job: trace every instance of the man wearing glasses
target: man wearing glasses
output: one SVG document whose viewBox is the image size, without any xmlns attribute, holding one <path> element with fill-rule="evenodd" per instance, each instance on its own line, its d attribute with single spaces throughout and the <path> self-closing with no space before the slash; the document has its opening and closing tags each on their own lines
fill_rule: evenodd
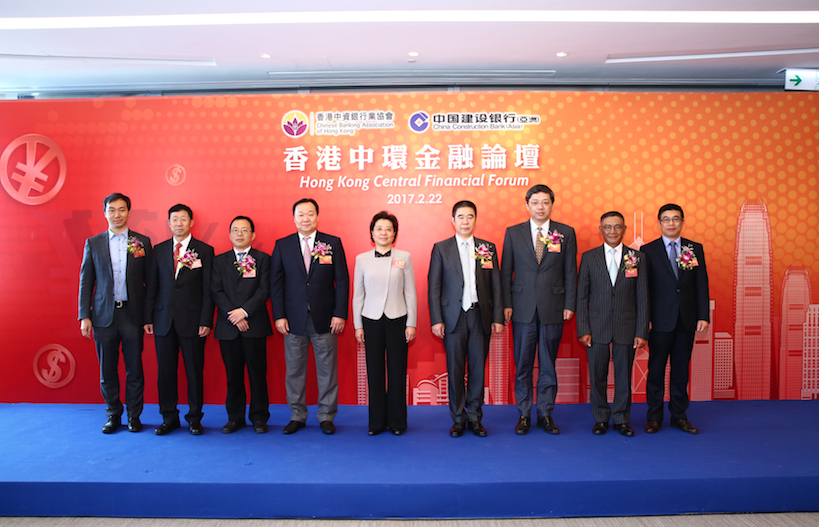
<svg viewBox="0 0 819 527">
<path fill-rule="evenodd" d="M 648 264 L 650 300 L 649 369 L 646 388 L 648 407 L 647 422 L 645 429 L 647 433 L 656 433 L 663 423 L 664 375 L 669 356 L 671 361 L 669 410 L 671 414 L 670 425 L 692 435 L 699 431 L 688 421 L 686 413 L 689 403 L 687 387 L 689 379 L 689 365 L 696 332 L 703 333 L 708 329 L 710 321 L 708 279 L 704 254 L 702 245 L 681 237 L 684 220 L 683 208 L 675 204 L 666 204 L 659 209 L 658 221 L 662 237 L 642 247 Z"/>
</svg>

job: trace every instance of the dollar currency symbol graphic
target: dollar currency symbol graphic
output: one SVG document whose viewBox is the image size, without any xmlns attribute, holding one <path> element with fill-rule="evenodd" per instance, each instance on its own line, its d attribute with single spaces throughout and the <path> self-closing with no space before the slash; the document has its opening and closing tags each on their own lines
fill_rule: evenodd
<svg viewBox="0 0 819 527">
<path fill-rule="evenodd" d="M 66 360 L 62 350 L 52 350 L 48 355 L 46 360 L 49 366 L 49 370 L 47 372 L 44 368 L 41 372 L 44 379 L 50 383 L 55 383 L 62 377 L 62 371 L 58 364 L 61 362 L 65 362 Z"/>
</svg>

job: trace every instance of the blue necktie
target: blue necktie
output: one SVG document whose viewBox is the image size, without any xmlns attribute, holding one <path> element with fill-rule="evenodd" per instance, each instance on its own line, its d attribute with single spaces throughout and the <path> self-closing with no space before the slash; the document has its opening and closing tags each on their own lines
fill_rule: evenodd
<svg viewBox="0 0 819 527">
<path fill-rule="evenodd" d="M 678 255 L 676 247 L 676 241 L 674 241 L 669 244 L 669 258 L 675 277 L 679 280 L 679 270 L 677 260 Z"/>
<path fill-rule="evenodd" d="M 612 285 L 615 285 L 616 279 L 618 272 L 618 267 L 616 262 L 615 249 L 611 248 L 609 249 L 610 259 L 609 272 L 611 280 Z"/>
</svg>

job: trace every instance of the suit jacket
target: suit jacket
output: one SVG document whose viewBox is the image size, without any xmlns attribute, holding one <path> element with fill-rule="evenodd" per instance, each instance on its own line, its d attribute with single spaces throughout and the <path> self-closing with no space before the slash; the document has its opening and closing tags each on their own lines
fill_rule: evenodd
<svg viewBox="0 0 819 527">
<path fill-rule="evenodd" d="M 330 322 L 332 317 L 346 319 L 348 315 L 349 291 L 349 278 L 345 255 L 341 240 L 337 237 L 317 232 L 315 242 L 323 242 L 331 247 L 332 253 L 331 263 L 321 264 L 317 258 L 311 259 L 309 274 L 305 269 L 302 253 L 302 243 L 298 233 L 277 240 L 272 254 L 270 287 L 273 319 L 287 318 L 291 332 L 297 335 L 304 335 L 309 310 L 315 329 L 319 333 L 326 333 L 330 331 Z"/>
<path fill-rule="evenodd" d="M 679 269 L 679 280 L 675 277 L 662 237 L 645 245 L 641 249 L 645 253 L 648 267 L 650 302 L 650 320 L 655 331 L 666 332 L 673 331 L 681 316 L 684 331 L 695 332 L 698 320 L 710 321 L 708 278 L 705 259 L 702 245 L 680 237 L 681 247 L 692 247 L 699 265 L 689 270 Z"/>
<path fill-rule="evenodd" d="M 529 221 L 508 228 L 504 240 L 501 273 L 504 308 L 513 308 L 512 322 L 531 323 L 536 310 L 541 324 L 563 324 L 563 309 L 576 311 L 576 295 L 577 273 L 576 253 L 577 249 L 575 232 L 572 227 L 550 220 L 550 229 L 563 235 L 560 252 L 545 252 L 540 264 L 537 263 L 535 248 L 531 234 Z"/>
<path fill-rule="evenodd" d="M 94 327 L 109 327 L 113 323 L 114 309 L 114 291 L 113 270 L 110 256 L 108 230 L 104 232 L 87 239 L 84 246 L 83 258 L 80 272 L 78 321 L 89 317 Z M 144 247 L 145 255 L 138 258 L 128 251 L 126 261 L 126 284 L 129 306 L 128 312 L 134 325 L 142 326 L 147 323 L 148 317 L 146 302 L 146 293 L 149 276 L 149 270 L 153 264 L 153 252 L 151 242 L 148 237 L 129 229 L 128 236 L 137 238 Z"/>
<path fill-rule="evenodd" d="M 214 335 L 216 339 L 232 340 L 240 335 L 249 338 L 266 337 L 273 334 L 271 322 L 266 305 L 269 295 L 271 256 L 252 248 L 248 253 L 256 261 L 256 276 L 252 278 L 244 278 L 236 266 L 236 255 L 232 249 L 215 257 L 213 263 L 211 286 L 213 298 L 218 308 L 216 326 Z M 243 333 L 227 319 L 227 314 L 237 308 L 242 308 L 248 314 L 247 321 L 250 328 Z"/>
<path fill-rule="evenodd" d="M 465 284 L 457 237 L 451 237 L 433 245 L 428 276 L 428 296 L 431 326 L 443 322 L 446 333 L 452 332 L 457 324 L 462 308 L 462 301 Z M 476 247 L 486 243 L 493 255 L 491 269 L 482 268 L 479 260 L 475 264 L 475 281 L 482 318 L 482 326 L 486 337 L 491 336 L 491 323 L 504 323 L 497 248 L 494 244 L 476 237 L 474 241 Z"/>
<path fill-rule="evenodd" d="M 608 246 L 604 245 L 583 253 L 579 275 L 577 297 L 577 336 L 592 335 L 592 342 L 602 344 L 611 342 L 631 346 L 635 337 L 648 339 L 648 279 L 646 269 L 645 256 L 642 252 L 623 247 L 623 256 L 614 286 L 612 284 L 606 263 L 605 252 Z M 636 277 L 627 277 L 625 270 L 625 257 L 631 250 L 638 258 Z"/>
<path fill-rule="evenodd" d="M 166 336 L 173 325 L 178 336 L 185 337 L 197 337 L 200 326 L 213 327 L 213 316 L 214 306 L 210 291 L 211 271 L 214 249 L 209 245 L 192 237 L 186 250 L 198 253 L 201 266 L 193 269 L 182 266 L 175 277 L 176 266 L 173 256 L 175 243 L 173 238 L 158 244 L 154 249 L 154 264 L 151 269 L 148 293 L 149 323 L 154 323 L 154 333 L 159 336 Z"/>
<path fill-rule="evenodd" d="M 407 315 L 406 327 L 417 327 L 417 301 L 413 263 L 409 252 L 393 248 L 391 252 L 391 258 L 376 258 L 374 249 L 357 255 L 354 274 L 353 315 L 355 329 L 363 328 L 362 316 L 372 320 L 379 320 L 384 314 L 391 320 Z"/>
</svg>

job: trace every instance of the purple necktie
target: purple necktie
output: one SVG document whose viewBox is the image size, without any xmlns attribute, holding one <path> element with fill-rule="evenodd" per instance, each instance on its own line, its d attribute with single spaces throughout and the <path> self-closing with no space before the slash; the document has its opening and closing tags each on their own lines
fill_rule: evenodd
<svg viewBox="0 0 819 527">
<path fill-rule="evenodd" d="M 311 257 L 311 253 L 309 245 L 309 237 L 304 237 L 304 245 L 303 256 L 305 268 L 306 272 L 309 273 L 310 267 Z"/>
</svg>

